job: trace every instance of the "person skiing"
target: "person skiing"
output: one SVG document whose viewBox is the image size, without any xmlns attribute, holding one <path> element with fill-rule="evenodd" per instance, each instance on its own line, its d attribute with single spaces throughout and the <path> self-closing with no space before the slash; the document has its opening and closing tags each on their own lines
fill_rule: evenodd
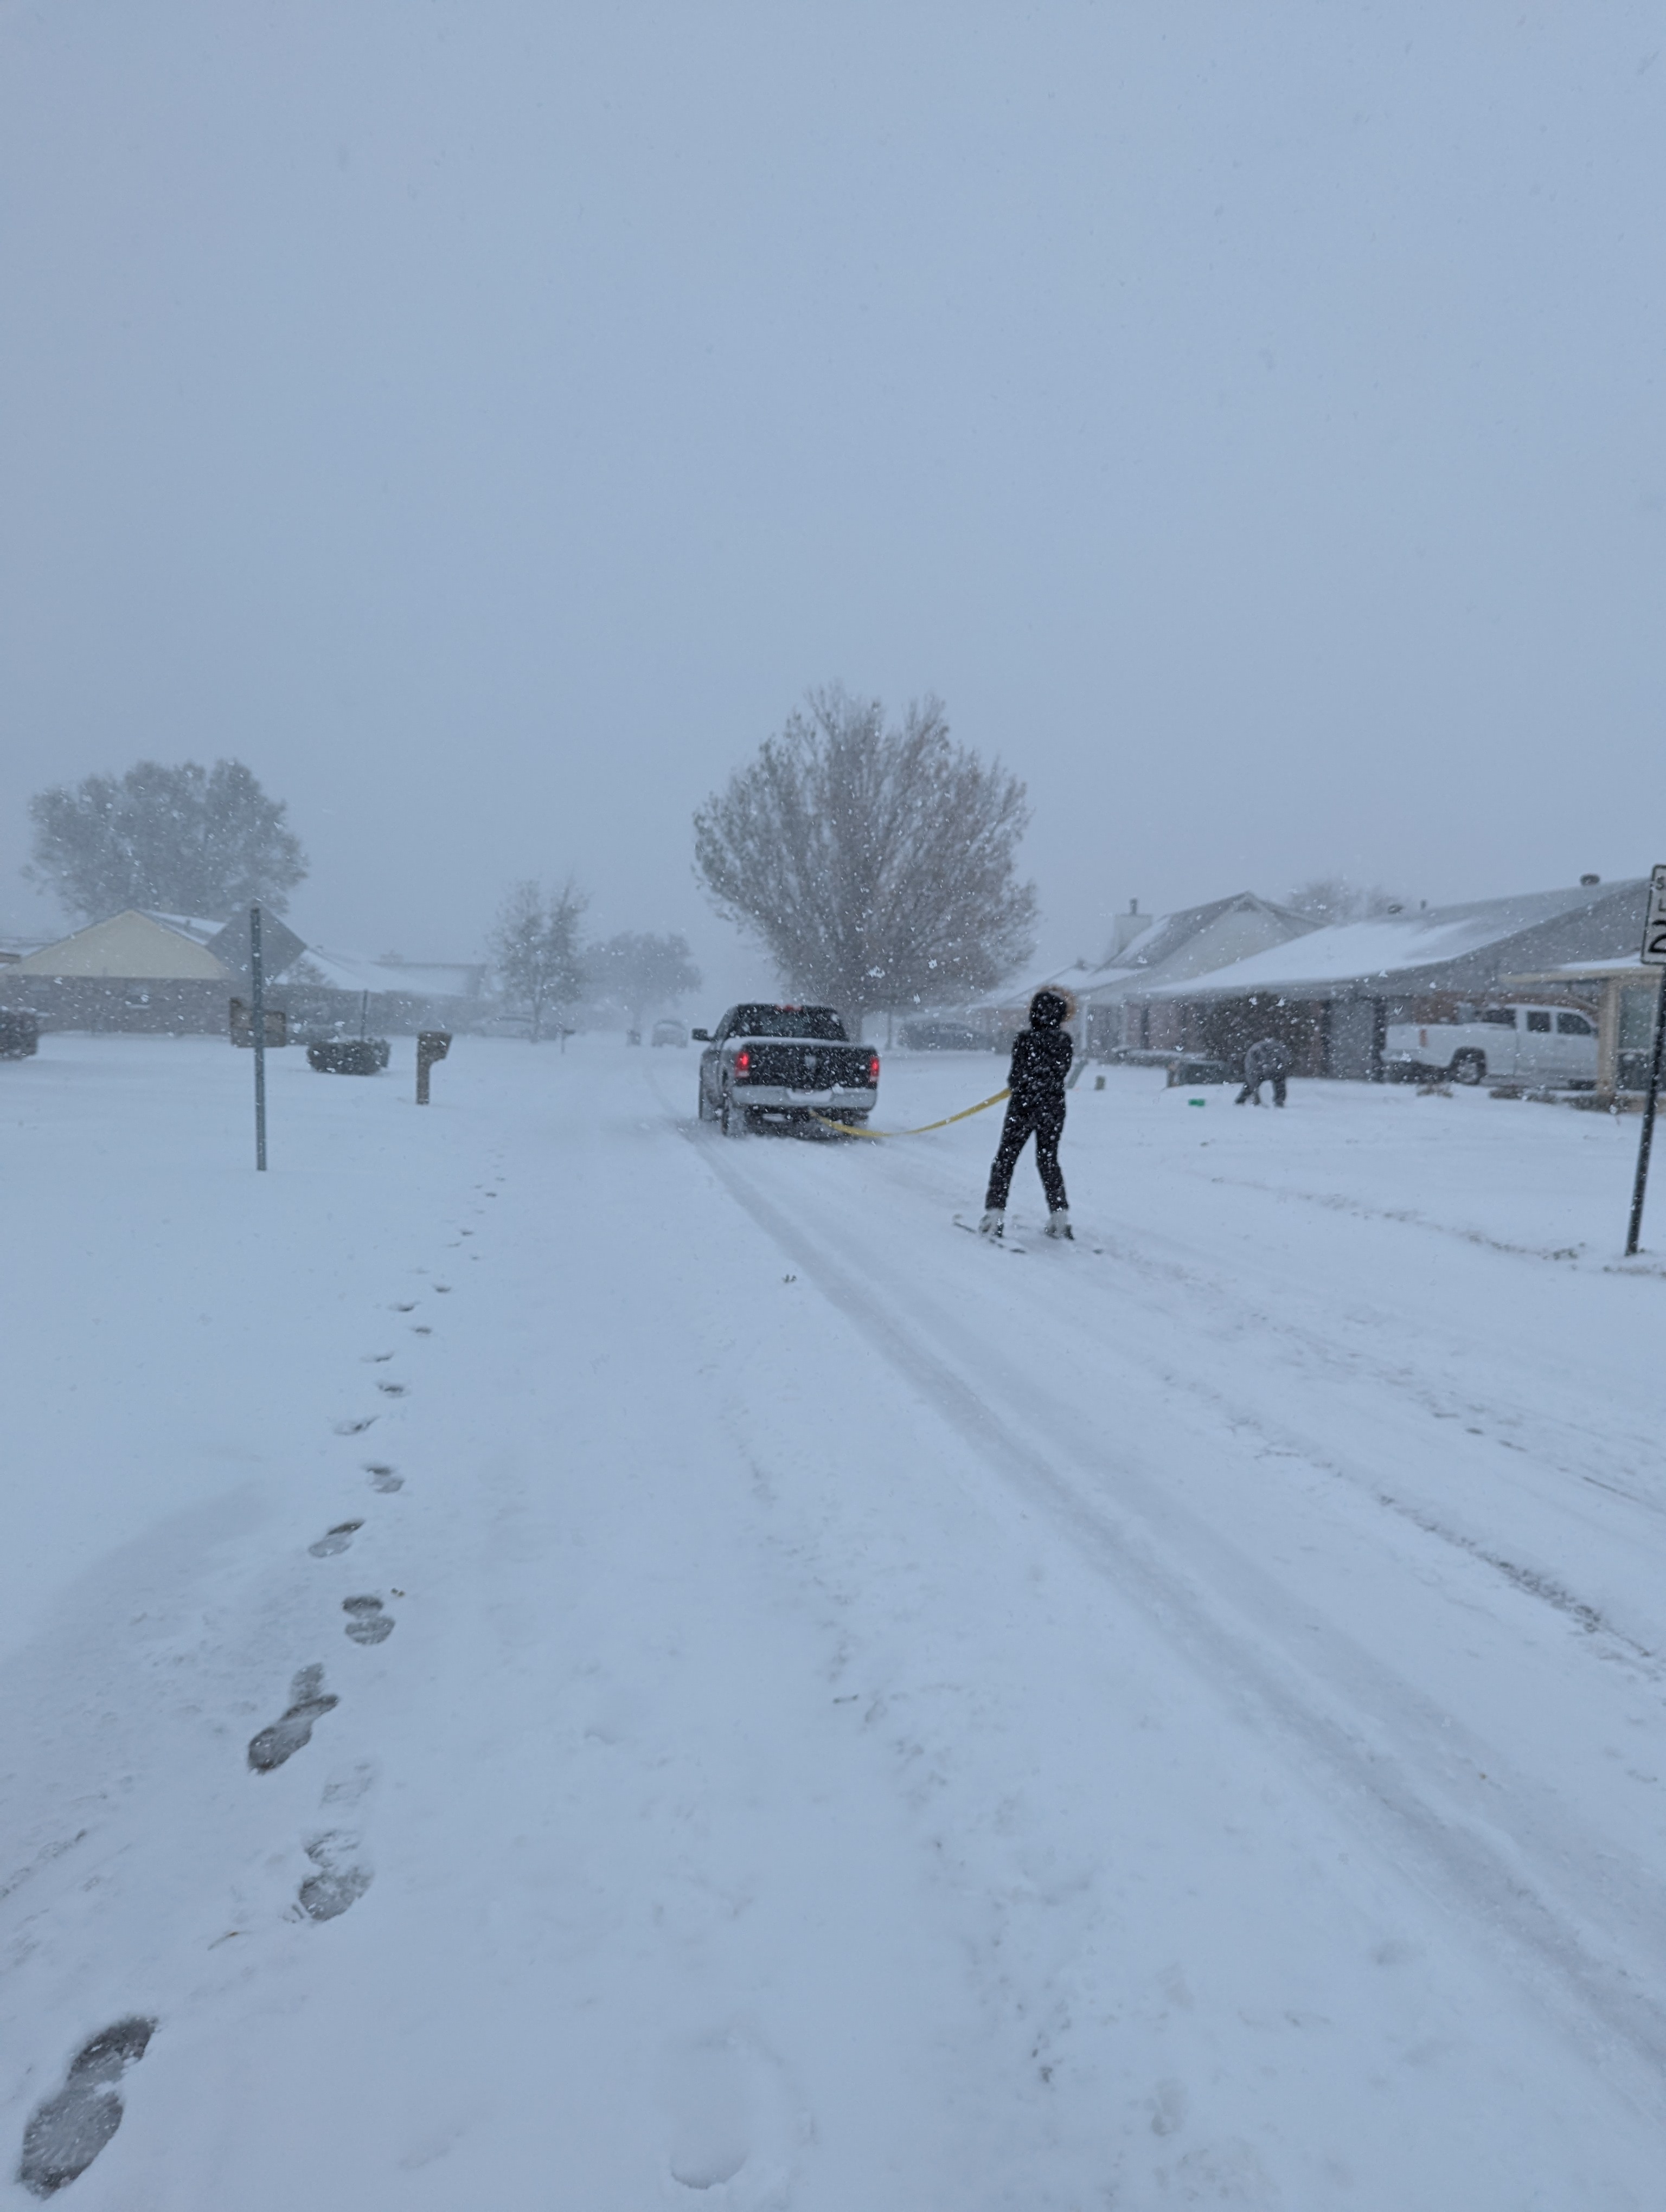
<svg viewBox="0 0 1666 2212">
<path fill-rule="evenodd" d="M 1073 1057 L 1073 1039 L 1063 1025 L 1072 1009 L 1066 996 L 1045 987 L 1033 996 L 1029 1011 L 1029 1025 L 1014 1041 L 1009 1075 L 1010 1098 L 988 1182 L 980 1233 L 999 1240 L 1004 1235 L 1006 1206 L 1013 1171 L 1026 1140 L 1034 1135 L 1037 1163 L 1049 1210 L 1048 1235 L 1073 1240 L 1065 1184 L 1058 1163 L 1058 1150 L 1066 1117 L 1065 1085 Z"/>
<path fill-rule="evenodd" d="M 1266 1037 L 1254 1043 L 1245 1054 L 1243 1063 L 1244 1084 L 1234 1103 L 1262 1105 L 1261 1087 L 1270 1080 L 1273 1089 L 1274 1107 L 1283 1108 L 1286 1101 L 1286 1079 L 1292 1063 L 1288 1047 L 1274 1037 Z"/>
</svg>

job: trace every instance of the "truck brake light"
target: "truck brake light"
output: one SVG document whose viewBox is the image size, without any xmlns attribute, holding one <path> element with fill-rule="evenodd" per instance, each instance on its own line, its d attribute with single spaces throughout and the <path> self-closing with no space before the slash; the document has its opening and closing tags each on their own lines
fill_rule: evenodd
<svg viewBox="0 0 1666 2212">
<path fill-rule="evenodd" d="M 876 1085 L 879 1079 L 880 1068 L 879 1056 L 876 1054 L 870 1056 L 868 1066 L 868 1081 Z"/>
<path fill-rule="evenodd" d="M 748 1049 L 744 1048 L 737 1054 L 734 1065 L 737 1073 L 744 1075 L 749 1072 L 751 1066 L 751 1054 Z"/>
</svg>

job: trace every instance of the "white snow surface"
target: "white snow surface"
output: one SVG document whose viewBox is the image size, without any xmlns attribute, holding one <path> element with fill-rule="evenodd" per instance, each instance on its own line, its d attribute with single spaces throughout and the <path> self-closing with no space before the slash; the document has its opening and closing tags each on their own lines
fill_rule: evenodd
<svg viewBox="0 0 1666 2212">
<path fill-rule="evenodd" d="M 718 1134 L 695 1121 L 693 1054 L 459 1038 L 419 1112 L 407 1063 L 361 1081 L 271 1055 L 271 1172 L 252 1173 L 248 1058 L 216 1041 L 56 1036 L 0 1074 L 6 1194 L 6 1467 L 0 1571 L 0 2205 L 36 2203 L 15 2176 L 26 2124 L 90 2036 L 135 2014 L 157 2021 L 109 2145 L 61 2199 L 79 2212 L 569 2212 L 686 2205 L 767 2212 L 1089 2212 L 1186 2205 L 1584 2212 L 1659 2206 L 1665 2094 L 1666 1487 L 1657 1444 L 1666 1279 L 1657 1260 L 1619 1261 L 1637 1123 L 1475 1097 L 1296 1083 L 1283 1114 L 1123 1070 L 1073 1092 L 1064 1151 L 1079 1242 L 1045 1243 L 1032 1165 L 1020 1164 L 1010 1254 L 972 1238 L 996 1116 L 897 1144 Z M 992 1060 L 897 1056 L 882 1079 L 881 1119 L 904 1127 L 988 1093 Z M 245 1755 L 310 1666 L 338 1702 L 274 1772 Z M 353 1874 L 335 1917 L 308 1917 L 301 1887 L 328 1868 Z M 350 1641 L 351 1597 L 380 1599 L 392 1634 Z"/>
</svg>

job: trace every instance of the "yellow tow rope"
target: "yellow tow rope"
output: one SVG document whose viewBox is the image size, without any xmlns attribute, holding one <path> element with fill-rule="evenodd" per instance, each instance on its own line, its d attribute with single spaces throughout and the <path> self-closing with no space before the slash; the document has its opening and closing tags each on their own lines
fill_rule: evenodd
<svg viewBox="0 0 1666 2212">
<path fill-rule="evenodd" d="M 952 1115 L 914 1129 L 901 1131 L 878 1131 L 833 1121 L 813 1110 L 811 1116 L 825 1127 L 852 1136 L 880 1139 L 923 1133 L 946 1127 L 987 1109 L 1010 1097 L 1010 1089 L 1003 1089 L 988 1098 Z"/>
</svg>

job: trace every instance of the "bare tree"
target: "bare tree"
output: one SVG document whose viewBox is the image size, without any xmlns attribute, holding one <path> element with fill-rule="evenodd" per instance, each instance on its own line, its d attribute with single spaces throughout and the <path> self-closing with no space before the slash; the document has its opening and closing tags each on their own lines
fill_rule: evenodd
<svg viewBox="0 0 1666 2212">
<path fill-rule="evenodd" d="M 588 902 L 570 880 L 546 900 L 538 882 L 529 880 L 515 884 L 507 896 L 489 940 L 500 984 L 510 1002 L 525 1009 L 531 1021 L 532 1042 L 540 1041 L 546 1020 L 578 999 L 584 987 L 584 960 L 579 939 L 579 925 Z"/>
<path fill-rule="evenodd" d="M 854 699 L 836 686 L 808 694 L 808 714 L 798 713 L 695 817 L 696 872 L 719 911 L 763 940 L 791 988 L 838 1006 L 856 1024 L 870 1011 L 952 1000 L 992 987 L 1030 956 L 1036 904 L 1034 886 L 1015 881 L 1014 854 L 1029 817 L 1021 783 L 951 742 L 943 705 L 932 696 L 909 705 L 900 728 L 887 728 L 881 702 Z"/>
<path fill-rule="evenodd" d="M 307 870 L 300 842 L 285 824 L 286 805 L 268 797 L 249 769 L 237 761 L 220 760 L 207 770 L 193 762 L 173 767 L 142 760 L 119 779 L 91 775 L 74 787 L 55 787 L 38 793 L 28 802 L 34 829 L 30 880 L 53 890 L 68 911 L 96 920 L 131 907 L 222 919 L 257 900 L 278 913 Z"/>
<path fill-rule="evenodd" d="M 586 958 L 590 988 L 623 1006 L 632 1027 L 639 1030 L 648 1010 L 668 1005 L 701 987 L 702 977 L 683 936 L 622 932 L 593 948 Z"/>
<path fill-rule="evenodd" d="M 1327 925 L 1375 919 L 1402 909 L 1405 902 L 1379 885 L 1359 886 L 1340 875 L 1313 879 L 1290 892 L 1284 903 L 1292 910 Z"/>
</svg>

